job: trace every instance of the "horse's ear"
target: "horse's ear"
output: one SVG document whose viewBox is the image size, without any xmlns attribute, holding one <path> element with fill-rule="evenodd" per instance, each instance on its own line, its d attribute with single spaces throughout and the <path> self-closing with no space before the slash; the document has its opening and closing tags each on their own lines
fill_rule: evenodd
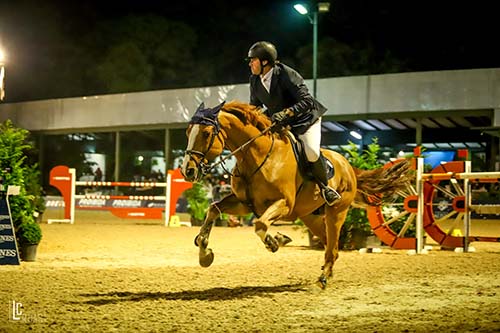
<svg viewBox="0 0 500 333">
<path fill-rule="evenodd" d="M 196 113 L 200 111 L 205 109 L 205 105 L 204 102 L 201 102 L 201 103 L 198 107 L 195 112 Z"/>
<path fill-rule="evenodd" d="M 214 115 L 217 115 L 220 111 L 224 105 L 225 103 L 225 101 L 222 102 L 222 103 L 211 109 L 211 113 Z"/>
</svg>

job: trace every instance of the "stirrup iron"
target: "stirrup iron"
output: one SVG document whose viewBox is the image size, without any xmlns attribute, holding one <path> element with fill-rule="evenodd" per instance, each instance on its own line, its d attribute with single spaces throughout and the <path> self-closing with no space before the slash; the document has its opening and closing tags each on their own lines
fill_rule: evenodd
<svg viewBox="0 0 500 333">
<path fill-rule="evenodd" d="M 333 206 L 337 201 L 341 199 L 341 195 L 334 189 L 330 187 L 327 185 L 322 184 L 321 189 L 321 194 L 323 198 L 328 206 Z"/>
</svg>

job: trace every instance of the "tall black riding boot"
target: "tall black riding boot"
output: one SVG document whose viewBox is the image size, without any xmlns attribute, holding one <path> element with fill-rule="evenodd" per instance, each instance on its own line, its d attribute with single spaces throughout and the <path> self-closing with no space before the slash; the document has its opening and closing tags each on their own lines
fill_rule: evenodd
<svg viewBox="0 0 500 333">
<path fill-rule="evenodd" d="M 331 206 L 341 198 L 340 194 L 336 190 L 332 188 L 328 185 L 328 180 L 326 167 L 324 159 L 320 155 L 320 158 L 316 161 L 311 163 L 312 167 L 312 173 L 317 182 L 321 189 L 322 196 L 328 205 Z"/>
</svg>

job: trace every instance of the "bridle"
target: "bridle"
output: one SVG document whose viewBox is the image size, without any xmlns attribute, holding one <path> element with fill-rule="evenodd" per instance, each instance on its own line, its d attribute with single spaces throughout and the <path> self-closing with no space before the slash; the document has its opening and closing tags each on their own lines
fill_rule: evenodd
<svg viewBox="0 0 500 333">
<path fill-rule="evenodd" d="M 219 161 L 210 165 L 204 161 L 208 161 L 206 155 L 211 149 L 217 137 L 224 146 L 224 142 L 219 136 L 221 132 L 219 123 L 216 118 L 214 119 L 206 117 L 202 117 L 201 120 L 208 123 L 209 126 L 213 126 L 216 132 L 212 133 L 210 140 L 210 144 L 206 147 L 208 148 L 203 152 L 191 149 L 185 151 L 186 154 L 191 157 L 194 155 L 196 155 L 200 157 L 199 161 L 193 159 L 197 165 L 198 169 L 201 173 L 201 178 L 206 177 L 210 171 L 219 165 L 221 165 L 225 172 L 232 175 L 230 171 L 229 172 L 225 166 L 225 162 L 230 158 L 243 149 L 258 138 L 264 135 L 274 127 L 276 126 L 276 123 L 271 124 L 270 126 L 266 128 L 257 135 L 251 138 L 246 142 L 226 156 L 221 157 Z M 272 150 L 274 143 L 274 137 L 271 148 L 264 160 L 253 174 L 255 174 L 263 165 L 269 156 Z M 197 124 L 197 122 L 192 124 Z"/>
<path fill-rule="evenodd" d="M 217 120 L 207 117 L 202 117 L 201 120 L 208 122 L 210 126 L 213 126 L 214 130 L 210 137 L 210 142 L 205 151 L 203 152 L 197 150 L 189 149 L 184 152 L 195 161 L 196 165 L 204 178 L 214 166 L 210 166 L 208 163 L 208 159 L 206 158 L 206 154 L 211 150 L 216 138 L 218 138 L 221 143 L 224 143 L 222 139 L 219 138 L 220 132 L 220 126 Z M 199 160 L 192 158 L 193 155 L 199 156 Z M 198 123 L 192 123 L 197 125 Z"/>
</svg>

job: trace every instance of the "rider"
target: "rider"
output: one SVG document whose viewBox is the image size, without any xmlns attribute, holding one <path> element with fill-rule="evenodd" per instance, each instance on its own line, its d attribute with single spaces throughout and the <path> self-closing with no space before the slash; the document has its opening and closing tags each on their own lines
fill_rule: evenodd
<svg viewBox="0 0 500 333">
<path fill-rule="evenodd" d="M 320 152 L 321 130 L 321 115 L 325 113 L 327 109 L 310 95 L 302 77 L 297 71 L 277 61 L 277 50 L 272 43 L 265 41 L 259 41 L 252 45 L 248 52 L 248 60 L 252 75 L 250 77 L 250 104 L 260 107 L 266 106 L 266 113 L 276 123 L 290 126 L 293 134 L 301 140 L 304 146 L 305 154 L 312 167 L 312 174 L 320 186 L 322 195 L 328 205 L 332 205 L 341 198 L 337 191 L 329 187 L 325 161 Z"/>
</svg>

